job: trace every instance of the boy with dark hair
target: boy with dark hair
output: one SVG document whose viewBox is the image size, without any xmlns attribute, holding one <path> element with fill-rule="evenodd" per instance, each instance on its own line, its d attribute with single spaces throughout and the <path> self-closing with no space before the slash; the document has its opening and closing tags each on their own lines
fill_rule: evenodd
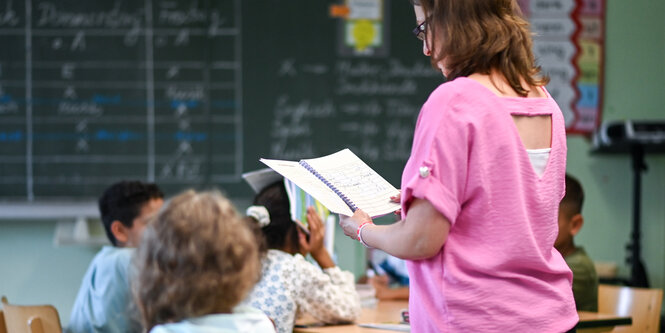
<svg viewBox="0 0 665 333">
<path fill-rule="evenodd" d="M 559 225 L 559 233 L 555 243 L 555 247 L 562 255 L 573 273 L 573 290 L 576 306 L 578 311 L 591 311 L 596 312 L 598 308 L 598 279 L 593 262 L 588 256 L 582 247 L 576 247 L 573 238 L 581 229 L 584 223 L 584 219 L 581 213 L 584 199 L 584 193 L 580 183 L 573 177 L 567 174 L 565 175 L 566 191 L 565 195 L 560 204 L 558 219 Z"/>
<path fill-rule="evenodd" d="M 108 188 L 99 199 L 99 207 L 102 223 L 112 246 L 104 246 L 92 261 L 84 277 L 72 311 L 67 332 L 140 332 L 141 328 L 137 317 L 131 315 L 129 307 L 131 298 L 130 283 L 130 270 L 131 258 L 139 242 L 143 231 L 150 217 L 158 211 L 163 204 L 163 194 L 155 184 L 132 181 L 121 181 Z"/>
</svg>

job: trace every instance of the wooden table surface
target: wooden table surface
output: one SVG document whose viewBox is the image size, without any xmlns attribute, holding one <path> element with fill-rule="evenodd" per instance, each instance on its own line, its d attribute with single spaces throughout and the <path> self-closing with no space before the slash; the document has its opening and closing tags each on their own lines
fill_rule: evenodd
<svg viewBox="0 0 665 333">
<path fill-rule="evenodd" d="M 612 331 L 615 326 L 627 325 L 631 325 L 632 321 L 631 317 L 624 317 L 611 314 L 601 313 L 582 311 L 578 311 L 578 313 L 580 320 L 577 326 L 577 333 L 589 333 L 608 332 Z"/>
<path fill-rule="evenodd" d="M 361 324 L 372 323 L 390 323 L 397 324 L 401 319 L 401 311 L 408 308 L 408 301 L 379 301 L 376 307 L 366 308 L 362 308 L 361 316 L 356 322 Z M 631 318 L 616 316 L 612 314 L 608 314 L 580 311 L 578 314 L 580 318 L 578 325 L 578 333 L 589 333 L 608 332 L 612 330 L 614 326 L 631 324 Z M 313 318 L 305 318 L 297 322 L 300 324 L 309 324 L 308 327 L 296 327 L 293 332 L 318 332 L 327 333 L 341 332 L 350 333 L 365 332 L 369 333 L 390 332 L 395 332 L 392 331 L 361 327 L 355 324 L 343 325 L 330 325 L 324 326 L 316 325 Z"/>
<path fill-rule="evenodd" d="M 398 323 L 401 319 L 401 311 L 408 308 L 408 301 L 379 301 L 376 307 L 368 308 L 363 308 L 360 317 L 357 321 L 357 323 Z M 350 333 L 363 332 L 373 333 L 384 332 L 394 332 L 361 327 L 354 324 L 348 325 L 335 325 L 312 327 L 303 328 L 299 327 L 294 328 L 294 332 L 346 332 Z M 303 321 L 299 320 L 298 323 L 302 322 L 309 323 L 313 322 L 313 318 L 305 318 Z"/>
</svg>

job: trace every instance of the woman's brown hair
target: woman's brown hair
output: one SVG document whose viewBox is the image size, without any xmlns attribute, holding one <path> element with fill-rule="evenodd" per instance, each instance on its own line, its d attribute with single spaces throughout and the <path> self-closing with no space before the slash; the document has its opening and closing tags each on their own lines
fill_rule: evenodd
<svg viewBox="0 0 665 333">
<path fill-rule="evenodd" d="M 134 297 L 142 318 L 142 322 L 147 331 L 157 325 L 215 313 L 228 313 L 243 299 L 259 278 L 260 266 L 256 240 L 245 221 L 237 213 L 230 201 L 217 192 L 196 192 L 189 190 L 173 198 L 166 208 L 146 227 L 134 261 L 137 273 L 133 289 Z"/>
<path fill-rule="evenodd" d="M 431 60 L 433 66 L 445 60 L 445 66 L 448 71 L 447 79 L 452 80 L 461 76 L 468 76 L 475 73 L 489 74 L 493 71 L 497 71 L 504 75 L 512 89 L 520 96 L 525 96 L 529 93 L 522 85 L 521 78 L 530 86 L 541 86 L 547 84 L 548 78 L 540 74 L 540 67 L 536 67 L 532 47 L 532 41 L 528 23 L 523 17 L 516 0 L 411 0 L 412 4 L 421 6 L 426 16 L 428 40 L 432 45 L 428 45 L 432 53 Z"/>
</svg>

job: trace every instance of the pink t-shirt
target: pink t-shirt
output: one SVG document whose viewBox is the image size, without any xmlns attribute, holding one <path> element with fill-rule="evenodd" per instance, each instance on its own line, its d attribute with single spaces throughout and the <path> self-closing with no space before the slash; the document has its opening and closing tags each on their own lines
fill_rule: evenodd
<svg viewBox="0 0 665 333">
<path fill-rule="evenodd" d="M 410 310 L 412 332 L 563 332 L 572 328 L 578 320 L 572 290 L 572 274 L 562 257 L 553 246 L 558 230 L 557 214 L 559 203 L 564 194 L 566 143 L 564 121 L 560 110 L 552 98 L 524 98 L 500 97 L 476 81 L 462 77 L 437 87 L 423 106 L 417 122 L 411 154 L 402 176 L 402 211 L 405 215 L 413 198 L 426 199 L 451 222 L 450 233 L 444 245 L 436 255 L 426 260 L 407 261 L 410 278 Z M 551 155 L 543 175 L 538 178 L 512 119 L 513 114 L 530 115 L 552 115 Z"/>
</svg>

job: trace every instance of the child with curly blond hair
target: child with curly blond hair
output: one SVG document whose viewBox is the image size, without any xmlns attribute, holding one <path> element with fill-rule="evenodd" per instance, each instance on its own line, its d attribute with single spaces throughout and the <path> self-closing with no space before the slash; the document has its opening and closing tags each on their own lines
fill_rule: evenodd
<svg viewBox="0 0 665 333">
<path fill-rule="evenodd" d="M 177 332 L 275 332 L 274 327 L 268 317 L 259 310 L 237 305 L 259 279 L 260 268 L 259 253 L 254 235 L 230 202 L 218 192 L 196 192 L 189 190 L 172 199 L 168 206 L 147 226 L 135 259 L 138 275 L 133 286 L 134 296 L 139 309 L 144 327 L 152 333 Z"/>
</svg>

